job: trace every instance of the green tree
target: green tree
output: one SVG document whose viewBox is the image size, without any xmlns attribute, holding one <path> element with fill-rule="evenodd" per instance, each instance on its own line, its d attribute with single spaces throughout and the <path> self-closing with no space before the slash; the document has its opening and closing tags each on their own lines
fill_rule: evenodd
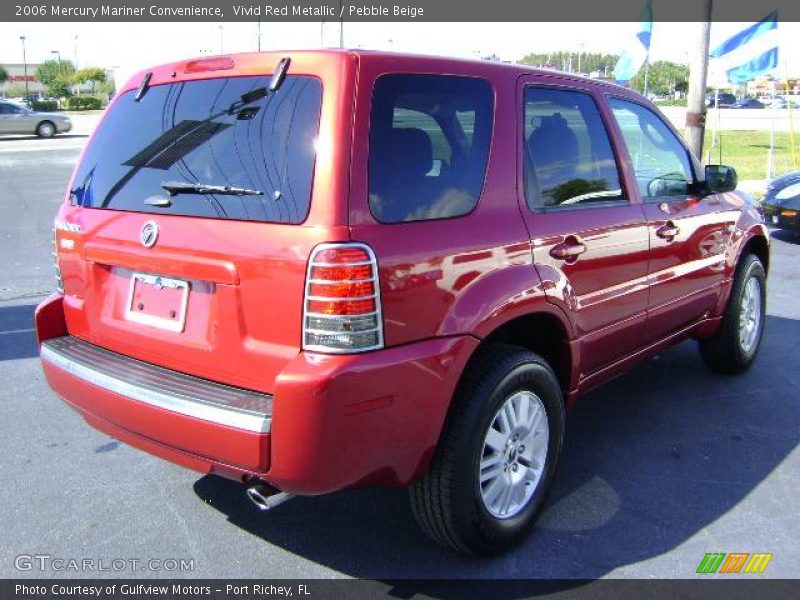
<svg viewBox="0 0 800 600">
<path fill-rule="evenodd" d="M 676 91 L 681 91 L 687 89 L 689 72 L 688 66 L 668 61 L 655 61 L 647 69 L 643 66 L 630 82 L 632 88 L 643 93 L 645 76 L 647 70 L 648 94 L 652 93 L 660 96 L 671 95 Z"/>
<path fill-rule="evenodd" d="M 113 81 L 106 81 L 98 84 L 97 87 L 97 93 L 107 97 L 115 92 L 115 86 Z"/>
<path fill-rule="evenodd" d="M 105 83 L 107 76 L 105 69 L 98 67 L 87 67 L 77 71 L 73 77 L 73 81 L 78 84 L 91 83 L 92 94 L 94 94 L 98 83 Z"/>
<path fill-rule="evenodd" d="M 9 84 L 4 91 L 6 97 L 10 98 L 21 97 L 25 96 L 25 86 L 22 84 Z"/>
<path fill-rule="evenodd" d="M 613 54 L 591 53 L 581 53 L 579 62 L 579 52 L 559 51 L 548 53 L 531 53 L 523 57 L 520 63 L 540 67 L 550 67 L 560 70 L 569 70 L 585 74 L 598 73 L 602 76 L 613 77 L 614 69 L 620 56 Z M 678 91 L 686 91 L 688 84 L 688 74 L 689 70 L 687 66 L 669 61 L 656 61 L 650 65 L 647 75 L 648 83 L 648 93 L 653 93 L 659 95 L 668 95 Z M 643 67 L 630 82 L 630 86 L 640 92 L 644 91 L 645 68 Z"/>
<path fill-rule="evenodd" d="M 531 53 L 521 58 L 520 63 L 539 67 L 552 67 L 559 70 L 570 70 L 587 74 L 599 72 L 601 76 L 613 76 L 613 70 L 618 60 L 619 56 L 611 54 L 560 51 L 548 53 Z"/>
<path fill-rule="evenodd" d="M 46 88 L 50 95 L 57 98 L 66 97 L 71 95 L 70 85 L 72 84 L 75 73 L 75 67 L 71 61 L 63 60 L 59 61 L 49 60 L 40 64 L 36 69 L 35 73 L 37 80 L 41 82 Z"/>
<path fill-rule="evenodd" d="M 8 74 L 6 70 L 1 66 L 0 67 L 0 84 L 4 83 L 8 78 Z"/>
</svg>

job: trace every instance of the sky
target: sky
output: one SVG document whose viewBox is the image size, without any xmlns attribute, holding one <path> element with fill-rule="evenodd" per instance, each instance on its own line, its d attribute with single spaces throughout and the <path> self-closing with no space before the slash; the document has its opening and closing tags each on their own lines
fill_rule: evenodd
<svg viewBox="0 0 800 600">
<path fill-rule="evenodd" d="M 253 23 L 221 23 L 197 23 L 4 23 L 0 24 L 0 64 L 22 62 L 20 35 L 25 35 L 28 61 L 36 63 L 53 57 L 52 51 L 59 51 L 63 59 L 77 60 L 79 66 L 99 66 L 129 73 L 148 66 L 199 55 L 252 51 L 257 49 L 257 25 Z M 408 23 L 345 23 L 345 47 L 401 51 L 468 57 L 496 54 L 505 60 L 516 61 L 528 53 L 564 50 L 591 52 L 620 53 L 639 27 L 637 23 Z M 315 48 L 338 45 L 339 34 L 337 23 L 263 23 L 261 27 L 261 45 L 263 50 Z M 655 22 L 650 55 L 651 61 L 664 60 L 687 63 L 687 40 L 693 39 L 697 23 L 671 23 Z M 781 62 L 790 75 L 800 75 L 800 23 L 779 23 Z M 743 23 L 716 23 L 712 27 L 711 48 L 749 24 Z"/>
</svg>

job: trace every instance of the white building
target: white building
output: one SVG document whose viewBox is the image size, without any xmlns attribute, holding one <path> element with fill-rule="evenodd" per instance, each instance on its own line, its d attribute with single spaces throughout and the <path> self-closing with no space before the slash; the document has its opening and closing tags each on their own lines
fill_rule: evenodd
<svg viewBox="0 0 800 600">
<path fill-rule="evenodd" d="M 35 79 L 35 70 L 40 65 L 31 63 L 27 64 L 27 68 L 23 63 L 0 63 L 0 66 L 7 72 L 8 76 L 4 84 L 0 84 L 0 95 L 4 95 L 5 90 L 11 86 L 24 86 L 26 81 L 26 71 L 27 75 L 28 88 L 30 93 L 43 92 L 45 87 Z"/>
</svg>

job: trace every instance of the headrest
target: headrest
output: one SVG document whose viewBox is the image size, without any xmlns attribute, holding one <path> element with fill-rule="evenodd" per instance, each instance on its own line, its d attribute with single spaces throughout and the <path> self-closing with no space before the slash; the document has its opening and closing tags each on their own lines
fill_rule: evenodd
<svg viewBox="0 0 800 600">
<path fill-rule="evenodd" d="M 555 113 L 554 115 L 542 117 L 540 124 L 531 134 L 528 140 L 528 145 L 532 160 L 538 172 L 554 168 L 563 169 L 568 172 L 576 168 L 579 152 L 577 138 L 560 113 Z"/>
<path fill-rule="evenodd" d="M 431 170 L 433 163 L 433 151 L 431 139 L 424 130 L 417 128 L 396 128 L 391 131 L 390 142 L 390 152 L 393 157 L 393 168 L 397 169 L 398 174 L 402 173 L 403 177 L 421 177 L 425 175 Z"/>
</svg>

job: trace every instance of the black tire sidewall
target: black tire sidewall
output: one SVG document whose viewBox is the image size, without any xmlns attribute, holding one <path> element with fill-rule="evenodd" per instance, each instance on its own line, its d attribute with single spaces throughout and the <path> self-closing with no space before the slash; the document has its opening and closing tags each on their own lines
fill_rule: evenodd
<svg viewBox="0 0 800 600">
<path fill-rule="evenodd" d="M 470 523 L 474 526 L 459 529 L 473 533 L 475 539 L 465 540 L 468 546 L 480 554 L 491 554 L 511 546 L 524 536 L 533 524 L 542 506 L 554 475 L 563 439 L 564 423 L 564 412 L 561 392 L 554 374 L 546 364 L 531 358 L 536 356 L 521 350 L 516 357 L 517 364 L 509 370 L 490 373 L 472 392 L 468 405 L 470 413 L 464 421 L 469 430 L 464 436 L 463 460 L 459 461 L 454 480 L 455 488 L 452 509 L 456 520 L 465 524 Z M 478 476 L 485 435 L 497 411 L 512 394 L 519 391 L 532 391 L 542 401 L 548 418 L 549 432 L 548 451 L 543 475 L 526 507 L 519 514 L 507 519 L 498 519 L 488 512 L 481 497 Z"/>
</svg>

